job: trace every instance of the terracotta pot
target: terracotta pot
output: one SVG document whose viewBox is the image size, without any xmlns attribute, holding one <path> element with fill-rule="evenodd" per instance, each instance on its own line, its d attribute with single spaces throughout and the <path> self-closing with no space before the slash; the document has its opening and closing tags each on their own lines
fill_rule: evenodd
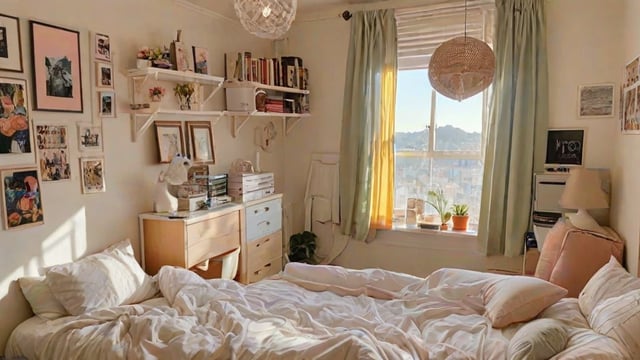
<svg viewBox="0 0 640 360">
<path fill-rule="evenodd" d="M 457 230 L 466 231 L 468 227 L 469 217 L 468 215 L 458 216 L 460 215 L 453 215 L 452 218 L 453 223 L 453 227 L 452 230 Z"/>
<path fill-rule="evenodd" d="M 440 230 L 444 231 L 448 230 L 448 224 L 444 223 L 445 224 L 441 224 L 440 229 Z"/>
</svg>

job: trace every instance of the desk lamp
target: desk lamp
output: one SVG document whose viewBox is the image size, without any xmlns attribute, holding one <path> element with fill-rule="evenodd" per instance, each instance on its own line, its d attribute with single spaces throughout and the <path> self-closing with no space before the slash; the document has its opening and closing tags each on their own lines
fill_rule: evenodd
<svg viewBox="0 0 640 360">
<path fill-rule="evenodd" d="M 608 196 L 601 186 L 601 179 L 597 171 L 583 168 L 573 168 L 567 181 L 563 192 L 559 201 L 560 206 L 567 209 L 577 209 L 577 213 L 567 215 L 571 224 L 577 228 L 596 232 L 603 233 L 604 231 L 597 222 L 588 212 L 589 209 L 600 209 L 609 207 Z"/>
</svg>

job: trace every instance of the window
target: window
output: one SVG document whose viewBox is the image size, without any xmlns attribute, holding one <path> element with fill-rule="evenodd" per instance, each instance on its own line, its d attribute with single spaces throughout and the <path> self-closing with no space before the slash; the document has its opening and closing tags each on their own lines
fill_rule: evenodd
<svg viewBox="0 0 640 360">
<path fill-rule="evenodd" d="M 398 25 L 398 56 L 399 70 L 397 82 L 395 145 L 396 168 L 395 173 L 394 224 L 399 227 L 405 224 L 405 212 L 408 198 L 425 199 L 429 190 L 442 189 L 450 203 L 464 203 L 469 205 L 470 229 L 476 231 L 480 211 L 483 171 L 484 130 L 488 114 L 488 90 L 459 102 L 440 95 L 431 88 L 427 68 L 431 53 L 444 41 L 464 34 L 464 9 L 452 3 L 452 9 L 432 8 L 398 10 L 396 14 Z M 477 6 L 467 11 L 467 34 L 487 41 L 488 35 L 486 29 L 491 27 L 493 2 L 475 2 Z M 425 203 L 424 215 L 438 215 Z"/>
</svg>

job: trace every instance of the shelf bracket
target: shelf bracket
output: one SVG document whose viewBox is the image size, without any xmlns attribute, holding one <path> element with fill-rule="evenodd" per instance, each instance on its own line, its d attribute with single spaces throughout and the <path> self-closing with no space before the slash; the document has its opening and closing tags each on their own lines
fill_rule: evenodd
<svg viewBox="0 0 640 360">
<path fill-rule="evenodd" d="M 302 118 L 300 117 L 283 117 L 283 128 L 285 135 L 289 135 L 289 134 L 295 126 L 299 123 Z"/>
<path fill-rule="evenodd" d="M 139 114 L 131 113 L 132 123 L 132 138 L 135 143 L 139 138 L 149 127 L 154 121 L 156 117 L 156 112 L 150 114 L 141 120 L 137 119 L 142 116 Z M 144 115 L 148 115 L 146 114 L 141 114 Z"/>
<path fill-rule="evenodd" d="M 251 113 L 249 115 L 241 117 L 237 116 L 233 116 L 232 119 L 232 135 L 235 139 L 236 138 L 240 130 L 244 125 L 251 117 Z"/>
<path fill-rule="evenodd" d="M 215 87 L 214 87 L 210 94 L 207 96 L 205 100 L 203 100 L 202 105 L 204 105 L 209 101 L 210 101 L 213 96 L 222 88 L 223 83 L 221 82 Z"/>
</svg>

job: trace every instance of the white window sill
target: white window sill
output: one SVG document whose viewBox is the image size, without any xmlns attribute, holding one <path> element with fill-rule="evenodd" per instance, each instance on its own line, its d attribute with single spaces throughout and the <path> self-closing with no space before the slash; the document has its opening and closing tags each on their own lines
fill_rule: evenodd
<svg viewBox="0 0 640 360">
<path fill-rule="evenodd" d="M 391 231 L 397 231 L 406 232 L 419 233 L 432 234 L 440 236 L 463 236 L 477 238 L 477 231 L 473 230 L 460 231 L 456 230 L 439 230 L 425 229 L 421 228 L 416 225 L 394 224 Z"/>
<path fill-rule="evenodd" d="M 479 250 L 477 239 L 477 233 L 474 231 L 455 231 L 449 230 L 445 231 L 425 229 L 421 229 L 414 225 L 394 225 L 393 229 L 389 230 L 379 230 L 373 243 L 388 246 L 395 246 L 434 249 L 441 249 L 458 250 L 478 252 Z"/>
</svg>

